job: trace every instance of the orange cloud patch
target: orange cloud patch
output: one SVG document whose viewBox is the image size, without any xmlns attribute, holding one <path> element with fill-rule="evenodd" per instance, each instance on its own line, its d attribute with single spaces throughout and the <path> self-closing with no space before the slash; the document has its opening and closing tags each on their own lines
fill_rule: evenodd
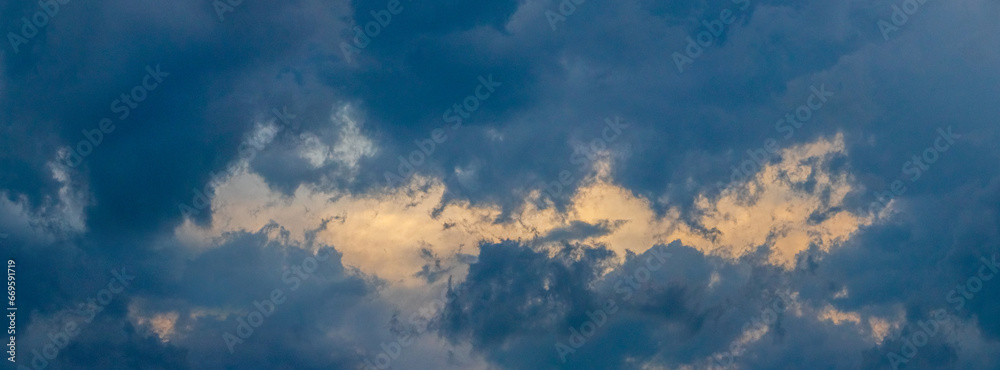
<svg viewBox="0 0 1000 370">
<path fill-rule="evenodd" d="M 771 263 L 789 268 L 794 266 L 797 254 L 815 245 L 823 251 L 836 247 L 869 220 L 840 209 L 845 196 L 851 190 L 849 174 L 827 172 L 826 164 L 835 157 L 845 155 L 843 137 L 838 136 L 783 150 L 780 162 L 767 165 L 747 182 L 731 184 L 715 197 L 702 196 L 695 202 L 699 215 L 696 228 L 683 221 L 677 208 L 658 218 L 647 200 L 610 181 L 610 162 L 599 162 L 574 195 L 566 213 L 560 214 L 551 207 L 540 209 L 535 206 L 538 192 L 529 197 L 513 223 L 493 223 L 500 214 L 500 208 L 462 203 L 448 204 L 436 219 L 432 213 L 440 204 L 445 188 L 437 179 L 414 177 L 408 187 L 389 194 L 363 196 L 320 191 L 302 186 L 289 198 L 269 191 L 262 178 L 252 173 L 242 172 L 217 187 L 212 206 L 216 222 L 210 229 L 199 228 L 188 222 L 177 230 L 178 235 L 191 243 L 209 245 L 208 240 L 227 231 L 259 229 L 273 219 L 299 238 L 326 219 L 331 220 L 320 238 L 343 253 L 343 262 L 401 285 L 423 285 L 418 273 L 444 272 L 460 279 L 464 275 L 463 258 L 478 255 L 477 245 L 483 241 L 495 242 L 504 239 L 532 240 L 577 221 L 595 223 L 611 221 L 616 227 L 609 234 L 590 237 L 582 242 L 603 244 L 623 256 L 627 249 L 640 253 L 658 243 L 667 243 L 677 239 L 704 252 L 737 258 L 764 244 L 772 248 Z"/>
</svg>

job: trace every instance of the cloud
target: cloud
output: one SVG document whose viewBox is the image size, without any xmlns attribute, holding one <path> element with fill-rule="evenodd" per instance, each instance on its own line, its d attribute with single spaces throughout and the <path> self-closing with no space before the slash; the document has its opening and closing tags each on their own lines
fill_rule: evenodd
<svg viewBox="0 0 1000 370">
<path fill-rule="evenodd" d="M 210 1 L 62 3 L 58 15 L 16 51 L 5 43 L 0 54 L 0 231 L 5 252 L 20 265 L 21 353 L 28 358 L 123 266 L 134 266 L 140 277 L 51 361 L 61 367 L 236 367 L 355 368 L 375 359 L 400 333 L 416 329 L 406 320 L 446 291 L 446 304 L 394 362 L 414 368 L 703 368 L 729 352 L 738 368 L 891 368 L 887 355 L 899 350 L 934 310 L 945 309 L 956 319 L 910 359 L 909 367 L 995 368 L 1000 326 L 996 284 L 988 283 L 959 310 L 948 299 L 1000 246 L 998 147 L 998 4 L 989 0 L 927 2 L 885 41 L 878 27 L 903 1 L 720 1 L 582 3 L 553 31 L 544 13 L 561 5 L 556 0 L 400 2 L 402 8 L 350 62 L 340 48 L 390 5 L 387 1 L 241 3 L 220 22 Z M 385 176 L 446 122 L 445 112 L 474 92 L 481 75 L 502 83 L 403 183 L 386 186 Z M 288 300 L 230 355 L 222 336 L 274 289 L 284 289 Z M 681 74 L 671 62 L 722 10 L 747 5 Z M 619 309 L 563 363 L 555 344 L 567 342 L 611 298 Z M 323 250 L 335 255 L 293 294 L 282 273 Z M 673 256 L 626 300 L 616 285 L 636 273 L 662 247 Z M 913 181 L 906 172 L 948 126 L 961 136 Z M 822 86 L 836 93 L 786 137 L 780 124 Z M 141 86 L 149 65 L 169 74 L 122 118 L 113 106 Z M 0 21 L 13 33 L 40 8 L 37 3 L 0 2 Z M 775 292 L 789 290 L 795 306 L 765 318 Z M 907 190 L 876 210 L 869 206 L 900 180 Z M 83 142 L 94 150 L 76 167 L 64 162 Z M 608 139 L 606 117 L 628 124 L 614 140 Z M 757 161 L 753 153 L 774 138 L 773 155 Z M 115 131 L 100 131 L 102 119 L 112 120 Z"/>
</svg>

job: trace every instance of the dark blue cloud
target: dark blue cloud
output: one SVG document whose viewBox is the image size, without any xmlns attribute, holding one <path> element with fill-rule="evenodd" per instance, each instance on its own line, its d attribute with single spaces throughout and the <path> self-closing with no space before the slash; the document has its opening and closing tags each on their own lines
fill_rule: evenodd
<svg viewBox="0 0 1000 370">
<path fill-rule="evenodd" d="M 498 223 L 507 223 L 532 191 L 540 190 L 561 212 L 592 169 L 580 165 L 579 150 L 601 137 L 607 117 L 622 117 L 629 126 L 618 139 L 605 143 L 612 162 L 611 181 L 646 199 L 659 215 L 674 208 L 697 230 L 693 202 L 730 181 L 731 170 L 770 137 L 783 149 L 843 133 L 847 154 L 831 162 L 830 173 L 849 173 L 852 186 L 845 209 L 860 215 L 897 179 L 907 187 L 893 205 L 894 214 L 874 219 L 834 250 L 807 249 L 790 272 L 766 264 L 767 245 L 736 261 L 671 243 L 672 258 L 626 303 L 614 285 L 654 255 L 629 255 L 621 266 L 607 248 L 577 244 L 615 230 L 617 222 L 571 224 L 530 241 L 484 244 L 465 281 L 457 282 L 435 332 L 457 345 L 468 343 L 484 361 L 502 368 L 638 368 L 640 363 L 699 365 L 728 348 L 771 301 L 766 292 L 790 288 L 806 314 L 779 313 L 764 338 L 748 344 L 735 360 L 742 367 L 892 368 L 887 359 L 933 310 L 946 309 L 971 339 L 933 338 L 906 367 L 994 368 L 1000 329 L 998 283 L 989 281 L 959 309 L 948 298 L 955 287 L 968 281 L 1000 245 L 997 103 L 1000 81 L 995 1 L 926 2 L 886 41 L 877 25 L 905 1 L 843 2 L 798 1 L 665 1 L 583 2 L 553 31 L 544 11 L 559 9 L 560 0 L 401 2 L 403 9 L 349 62 L 340 48 L 391 2 L 380 0 L 341 2 L 300 1 L 267 3 L 245 1 L 219 19 L 211 1 L 143 2 L 69 2 L 15 52 L 5 36 L 0 59 L 0 233 L 10 234 L 1 244 L 23 267 L 22 328 L 47 328 L 66 309 L 87 300 L 105 285 L 111 270 L 131 265 L 141 276 L 52 362 L 63 368 L 157 367 L 162 368 L 349 368 L 358 365 L 387 335 L 383 329 L 352 337 L 361 328 L 382 327 L 390 305 L 374 299 L 385 282 L 343 266 L 338 255 L 272 318 L 232 357 L 220 337 L 236 324 L 218 313 L 244 309 L 284 282 L 282 272 L 318 250 L 336 251 L 316 241 L 292 242 L 278 225 L 228 235 L 206 251 L 192 250 L 172 234 L 185 220 L 180 208 L 241 158 L 240 144 L 284 106 L 297 117 L 249 161 L 249 169 L 286 197 L 302 185 L 379 197 L 390 173 L 445 121 L 445 112 L 474 94 L 481 75 L 503 83 L 413 171 L 441 179 L 450 190 L 444 201 L 501 207 Z M 299 155 L 305 132 L 332 147 L 346 137 L 329 117 L 346 103 L 353 106 L 360 134 L 377 148 L 352 166 L 334 161 L 315 166 Z M 619 311 L 563 365 L 555 348 L 609 299 L 620 299 Z M 837 324 L 817 317 L 827 307 L 868 318 L 903 318 L 882 342 L 873 345 L 868 322 Z M 674 61 L 723 10 L 732 10 L 736 18 L 679 73 Z M 166 342 L 133 318 L 177 311 L 192 335 Z M 836 93 L 788 138 L 775 122 L 800 108 L 821 85 Z M 15 35 L 40 9 L 37 2 L 0 2 L 0 26 Z M 428 248 L 420 277 L 431 284 L 457 273 Z M 151 67 L 168 74 L 134 106 L 116 102 L 142 84 Z M 945 150 L 927 151 L 949 127 L 960 136 Z M 544 192 L 563 170 L 574 176 L 556 192 Z M 33 329 L 24 340 L 23 354 L 46 337 Z M 211 208 L 193 216 L 199 226 L 213 223 Z M 78 165 L 64 166 L 63 149 L 82 157 Z M 100 131 L 106 117 L 115 129 Z M 831 215 L 813 214 L 813 223 Z"/>
</svg>

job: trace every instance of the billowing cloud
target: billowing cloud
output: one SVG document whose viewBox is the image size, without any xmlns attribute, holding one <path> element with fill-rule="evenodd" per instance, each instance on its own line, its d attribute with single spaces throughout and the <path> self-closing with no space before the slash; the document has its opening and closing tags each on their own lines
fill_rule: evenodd
<svg viewBox="0 0 1000 370">
<path fill-rule="evenodd" d="M 822 2 L 815 0 L 625 1 L 606 4 L 560 0 L 479 2 L 345 1 L 242 2 L 214 1 L 0 2 L 0 23 L 6 26 L 0 61 L 0 248 L 17 272 L 17 365 L 38 368 L 622 368 L 996 368 L 1000 340 L 998 286 L 1000 173 L 997 168 L 1000 67 L 998 5 L 994 0 Z"/>
</svg>

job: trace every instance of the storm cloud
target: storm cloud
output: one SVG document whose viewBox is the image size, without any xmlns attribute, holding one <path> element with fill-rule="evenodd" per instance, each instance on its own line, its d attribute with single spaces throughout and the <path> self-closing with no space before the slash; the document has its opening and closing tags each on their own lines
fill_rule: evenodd
<svg viewBox="0 0 1000 370">
<path fill-rule="evenodd" d="M 1000 282 L 993 280 L 1000 252 L 1000 104 L 999 2 L 994 1 L 632 0 L 610 3 L 572 0 L 458 1 L 101 1 L 0 2 L 0 245 L 16 270 L 16 353 L 5 363 L 13 368 L 319 368 L 636 369 L 663 368 L 995 368 L 1000 366 Z"/>
</svg>

